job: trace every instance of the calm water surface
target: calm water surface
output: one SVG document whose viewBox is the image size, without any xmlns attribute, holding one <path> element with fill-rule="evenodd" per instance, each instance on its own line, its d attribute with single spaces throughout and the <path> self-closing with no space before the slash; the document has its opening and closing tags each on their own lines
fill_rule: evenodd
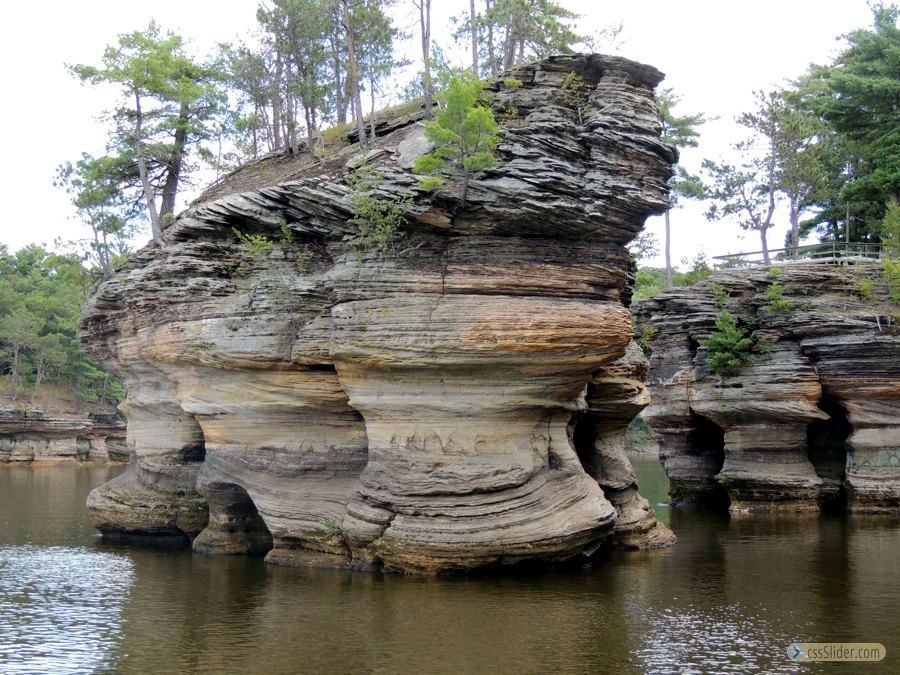
<svg viewBox="0 0 900 675">
<path fill-rule="evenodd" d="M 0 467 L 0 673 L 113 672 L 355 673 L 605 673 L 900 672 L 900 526 L 894 521 L 831 517 L 729 519 L 663 507 L 668 482 L 655 459 L 635 461 L 642 490 L 680 537 L 675 549 L 645 553 L 614 553 L 582 572 L 439 580 L 265 566 L 260 560 L 196 557 L 188 551 L 166 551 L 104 544 L 91 529 L 83 503 L 89 490 L 123 469 L 103 466 Z M 880 664 L 795 664 L 786 659 L 786 646 L 793 641 L 859 641 L 884 643 L 889 657 Z"/>
</svg>

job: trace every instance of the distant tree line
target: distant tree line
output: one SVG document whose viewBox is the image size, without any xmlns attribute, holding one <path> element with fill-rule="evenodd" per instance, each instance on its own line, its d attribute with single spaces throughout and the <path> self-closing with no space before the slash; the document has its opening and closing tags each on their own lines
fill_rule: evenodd
<svg viewBox="0 0 900 675">
<path fill-rule="evenodd" d="M 57 382 L 72 386 L 80 399 L 101 405 L 115 405 L 123 396 L 122 387 L 115 379 L 92 364 L 78 342 L 77 325 L 80 308 L 93 282 L 93 278 L 77 255 L 51 253 L 38 246 L 29 246 L 12 255 L 0 244 L 0 371 L 6 396 L 23 405 L 32 405 L 42 383 Z"/>
<path fill-rule="evenodd" d="M 829 65 L 815 65 L 787 87 L 769 92 L 755 92 L 755 107 L 739 116 L 735 122 L 747 133 L 730 148 L 727 158 L 703 161 L 701 175 L 692 175 L 679 165 L 670 183 L 671 203 L 674 208 L 687 198 L 708 201 L 707 217 L 711 221 L 732 217 L 743 229 L 757 233 L 765 263 L 771 262 L 767 233 L 778 221 L 779 215 L 786 212 L 790 227 L 784 247 L 796 251 L 802 238 L 812 235 L 823 241 L 885 242 L 888 251 L 896 251 L 895 241 L 900 240 L 900 225 L 897 217 L 900 192 L 900 31 L 897 26 L 900 12 L 895 4 L 872 4 L 873 20 L 870 28 L 855 30 L 843 36 L 845 47 Z M 657 93 L 661 138 L 678 148 L 697 147 L 700 126 L 709 120 L 702 114 L 675 113 L 680 98 L 669 88 Z M 665 215 L 665 287 L 676 285 L 670 258 L 671 225 L 668 211 Z M 649 241 L 645 238 L 633 249 L 640 257 L 647 257 Z M 659 287 L 645 274 L 643 289 L 655 289 Z"/>
<path fill-rule="evenodd" d="M 729 160 L 703 162 L 707 197 L 712 201 L 707 217 L 735 216 L 743 228 L 758 232 L 765 261 L 770 261 L 766 233 L 773 225 L 776 206 L 785 205 L 791 227 L 785 246 L 796 250 L 801 238 L 814 233 L 822 241 L 850 241 L 879 242 L 889 236 L 884 219 L 891 205 L 900 201 L 900 34 L 897 5 L 873 4 L 873 22 L 871 28 L 855 30 L 842 37 L 846 46 L 830 65 L 814 66 L 785 89 L 756 93 L 756 107 L 737 118 L 738 124 L 747 130 L 747 137 L 734 146 Z"/>
</svg>

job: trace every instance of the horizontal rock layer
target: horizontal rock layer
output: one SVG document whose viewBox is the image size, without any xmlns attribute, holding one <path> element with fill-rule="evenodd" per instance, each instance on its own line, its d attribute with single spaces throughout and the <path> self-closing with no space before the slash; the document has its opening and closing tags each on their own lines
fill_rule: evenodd
<svg viewBox="0 0 900 675">
<path fill-rule="evenodd" d="M 638 232 L 646 216 L 664 208 L 673 150 L 659 142 L 653 88 L 662 77 L 656 70 L 620 59 L 588 55 L 555 58 L 513 70 L 521 88 L 496 83 L 487 90 L 503 127 L 497 167 L 473 180 L 464 209 L 452 182 L 440 193 L 424 192 L 408 169 L 428 145 L 416 116 L 384 123 L 365 156 L 383 178 L 372 196 L 413 200 L 403 234 L 388 251 L 355 254 L 342 239 L 353 230 L 348 174 L 362 163 L 357 148 L 348 147 L 318 163 L 276 155 L 248 165 L 214 186 L 166 229 L 166 247 L 141 250 L 89 300 L 82 319 L 82 339 L 93 355 L 124 379 L 132 463 L 124 476 L 92 493 L 88 504 L 103 533 L 191 537 L 195 550 L 210 553 L 267 553 L 271 563 L 388 568 L 410 572 L 439 573 L 537 561 L 556 562 L 589 555 L 610 537 L 629 547 L 662 545 L 673 539 L 639 495 L 620 442 L 629 421 L 646 402 L 631 341 L 630 295 L 633 270 L 624 244 Z M 257 256 L 240 245 L 232 229 L 269 236 L 273 250 Z M 587 87 L 577 107 L 561 86 L 572 71 L 584 78 Z"/>
<path fill-rule="evenodd" d="M 125 441 L 125 422 L 116 414 L 93 414 L 85 417 L 61 416 L 28 409 L 22 410 L 0 410 L 0 463 L 41 461 L 49 462 L 95 460 L 125 460 L 128 456 Z"/>
<path fill-rule="evenodd" d="M 680 501 L 698 501 L 728 497 L 733 511 L 770 509 L 806 510 L 844 502 L 852 512 L 896 512 L 900 506 L 900 335 L 897 305 L 891 302 L 879 263 L 846 261 L 840 265 L 825 263 L 792 263 L 780 268 L 716 272 L 711 278 L 692 287 L 670 290 L 637 306 L 638 328 L 651 352 L 648 384 L 654 403 L 643 413 L 661 439 L 661 457 Z M 701 342 L 712 333 L 716 319 L 726 308 L 756 343 L 751 360 L 733 377 L 719 377 L 706 366 L 707 350 Z"/>
</svg>

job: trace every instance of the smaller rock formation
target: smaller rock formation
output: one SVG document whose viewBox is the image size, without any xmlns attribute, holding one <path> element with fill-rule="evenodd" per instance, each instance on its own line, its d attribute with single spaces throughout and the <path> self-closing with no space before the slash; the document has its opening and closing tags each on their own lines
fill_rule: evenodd
<svg viewBox="0 0 900 675">
<path fill-rule="evenodd" d="M 77 416 L 46 412 L 39 410 L 0 410 L 0 463 L 25 462 L 52 462 L 84 460 L 128 460 L 128 452 L 125 446 L 125 422 L 114 413 L 96 413 L 85 416 Z"/>
<path fill-rule="evenodd" d="M 692 287 L 673 289 L 636 306 L 637 331 L 651 351 L 648 385 L 654 402 L 643 414 L 660 438 L 661 458 L 674 488 L 676 501 L 689 502 L 729 499 L 732 511 L 771 509 L 796 511 L 843 503 L 853 512 L 897 512 L 900 505 L 900 330 L 897 326 L 899 308 L 891 302 L 878 264 L 860 262 L 839 264 L 793 263 L 782 268 L 723 271 Z M 714 331 L 716 319 L 727 309 L 755 342 L 752 356 L 735 376 L 722 377 L 710 370 L 703 341 Z"/>
</svg>

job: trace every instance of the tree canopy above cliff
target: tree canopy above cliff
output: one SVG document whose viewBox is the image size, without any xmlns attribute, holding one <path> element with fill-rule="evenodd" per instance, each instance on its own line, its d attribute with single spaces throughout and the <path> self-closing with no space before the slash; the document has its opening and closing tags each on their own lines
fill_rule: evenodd
<svg viewBox="0 0 900 675">
<path fill-rule="evenodd" d="M 773 223 L 772 217 L 779 203 L 787 203 L 791 227 L 790 246 L 797 247 L 800 236 L 816 232 L 822 240 L 877 241 L 882 234 L 882 222 L 888 201 L 900 199 L 900 39 L 900 8 L 879 3 L 873 7 L 872 27 L 853 31 L 842 37 L 846 46 L 829 65 L 814 67 L 787 88 L 771 92 L 757 92 L 757 106 L 739 117 L 737 121 L 750 132 L 746 139 L 733 146 L 730 160 L 707 163 L 709 179 L 718 186 L 724 183 L 737 186 L 740 199 L 734 200 L 735 191 L 717 190 L 712 193 L 721 212 L 733 207 L 746 214 L 757 215 L 747 204 L 762 203 L 769 219 L 759 217 L 750 227 L 764 233 Z"/>
</svg>

